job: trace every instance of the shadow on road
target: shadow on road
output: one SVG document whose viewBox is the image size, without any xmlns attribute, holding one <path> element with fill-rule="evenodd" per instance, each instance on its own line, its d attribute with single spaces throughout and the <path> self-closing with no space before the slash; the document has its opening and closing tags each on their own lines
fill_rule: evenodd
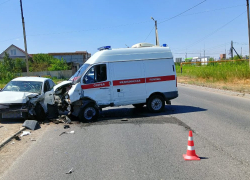
<svg viewBox="0 0 250 180">
<path fill-rule="evenodd" d="M 116 118 L 116 119 L 128 117 L 132 118 L 151 117 L 155 116 L 154 117 L 158 116 L 175 114 L 190 113 L 195 112 L 206 111 L 207 109 L 191 106 L 175 105 L 170 105 L 172 106 L 166 105 L 165 108 L 164 112 L 156 113 L 152 113 L 148 112 L 147 108 L 145 107 L 139 109 L 131 107 L 124 107 L 112 109 L 105 110 L 105 108 L 101 114 L 101 118 L 105 118 L 103 119 L 110 118 Z"/>
<path fill-rule="evenodd" d="M 205 109 L 198 107 L 191 106 L 179 105 L 172 105 L 170 106 L 165 106 L 165 111 L 169 114 L 178 114 L 189 113 L 196 112 L 207 111 L 207 109 Z"/>
<path fill-rule="evenodd" d="M 2 119 L 1 121 L 0 119 L 0 124 L 11 124 L 24 123 L 25 120 L 21 119 Z"/>
</svg>

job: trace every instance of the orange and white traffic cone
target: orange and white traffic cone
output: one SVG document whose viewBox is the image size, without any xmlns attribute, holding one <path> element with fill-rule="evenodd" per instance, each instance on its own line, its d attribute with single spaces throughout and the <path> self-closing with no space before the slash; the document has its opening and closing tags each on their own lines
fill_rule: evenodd
<svg viewBox="0 0 250 180">
<path fill-rule="evenodd" d="M 190 129 L 189 134 L 188 141 L 187 152 L 188 153 L 184 154 L 183 155 L 184 160 L 200 160 L 200 158 L 196 155 L 194 145 L 192 132 Z"/>
</svg>

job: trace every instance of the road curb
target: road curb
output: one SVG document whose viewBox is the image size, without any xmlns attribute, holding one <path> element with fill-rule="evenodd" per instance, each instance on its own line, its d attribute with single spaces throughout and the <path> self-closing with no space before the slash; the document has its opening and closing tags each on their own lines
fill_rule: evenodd
<svg viewBox="0 0 250 180">
<path fill-rule="evenodd" d="M 0 149 L 10 141 L 18 134 L 22 132 L 20 131 L 23 131 L 27 128 L 24 127 L 22 128 L 17 132 L 16 133 L 5 140 L 0 144 Z"/>
</svg>

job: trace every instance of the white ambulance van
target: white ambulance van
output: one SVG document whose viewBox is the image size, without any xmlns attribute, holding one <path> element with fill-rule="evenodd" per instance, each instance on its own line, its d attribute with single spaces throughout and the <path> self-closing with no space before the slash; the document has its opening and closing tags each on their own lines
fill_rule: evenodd
<svg viewBox="0 0 250 180">
<path fill-rule="evenodd" d="M 135 45 L 131 48 L 113 49 L 109 46 L 103 47 L 83 64 L 81 67 L 69 80 L 58 85 L 54 88 L 57 98 L 55 99 L 60 99 L 61 107 L 65 107 L 65 109 L 70 110 L 72 114 L 79 117 L 83 121 L 90 121 L 95 119 L 98 117 L 100 108 L 111 106 L 133 105 L 137 108 L 142 107 L 146 105 L 149 111 L 154 112 L 159 112 L 163 110 L 165 106 L 165 102 L 170 105 L 170 100 L 178 97 L 176 70 L 172 54 L 169 48 L 164 45 L 161 47 L 145 43 L 140 43 Z M 68 103 L 67 106 L 63 105 L 62 100 Z M 65 90 L 67 87 L 70 86 L 70 91 Z"/>
</svg>

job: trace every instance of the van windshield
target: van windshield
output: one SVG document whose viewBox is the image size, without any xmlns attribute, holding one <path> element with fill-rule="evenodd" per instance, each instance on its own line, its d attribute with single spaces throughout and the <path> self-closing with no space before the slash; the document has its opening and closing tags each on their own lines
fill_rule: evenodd
<svg viewBox="0 0 250 180">
<path fill-rule="evenodd" d="M 89 66 L 89 64 L 83 64 L 79 69 L 69 80 L 70 82 L 71 80 L 73 84 L 75 84 L 79 82 L 80 82 L 80 80 L 82 76 Z"/>
</svg>

